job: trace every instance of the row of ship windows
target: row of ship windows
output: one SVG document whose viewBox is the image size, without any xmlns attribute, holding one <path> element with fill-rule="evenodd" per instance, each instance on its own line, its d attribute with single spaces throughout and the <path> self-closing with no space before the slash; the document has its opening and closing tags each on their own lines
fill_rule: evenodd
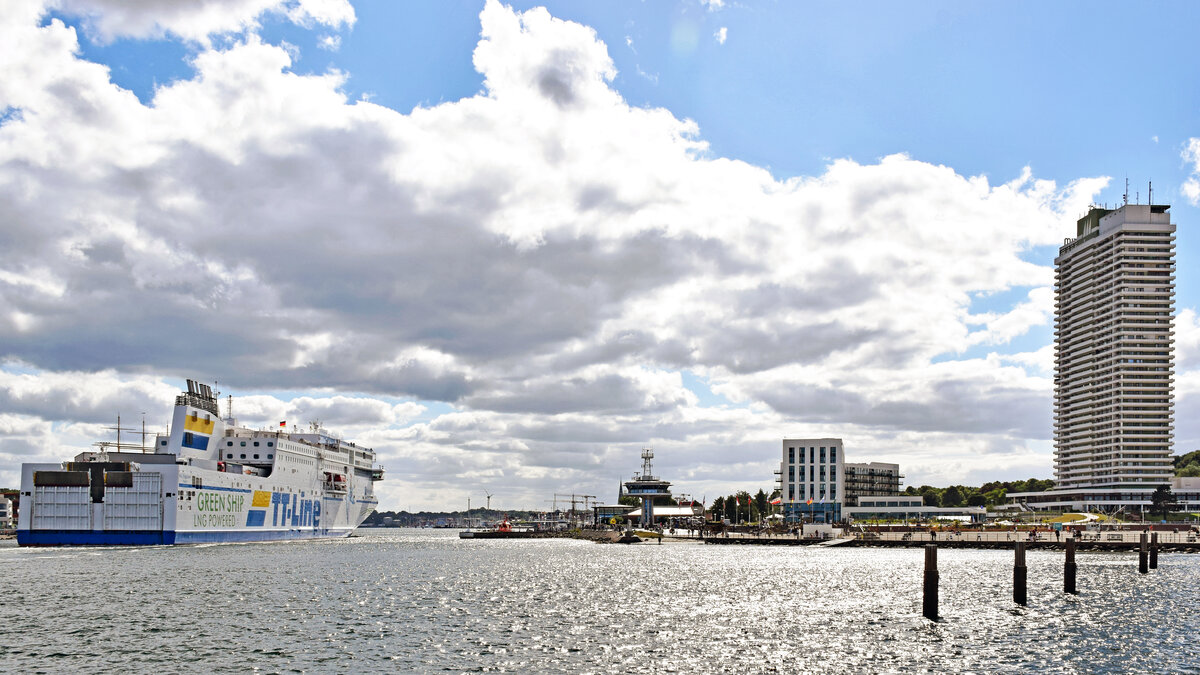
<svg viewBox="0 0 1200 675">
<path fill-rule="evenodd" d="M 271 448 L 275 447 L 275 441 L 267 441 L 267 447 Z M 225 445 L 231 448 L 233 447 L 233 441 L 225 441 Z M 242 441 L 242 448 L 246 447 L 246 441 Z M 254 447 L 258 448 L 258 441 L 254 441 Z M 259 455 L 255 455 L 256 458 Z"/>
<path fill-rule="evenodd" d="M 233 459 L 234 457 L 233 453 L 227 453 L 226 456 L 227 459 Z M 240 453 L 240 459 L 247 459 L 247 455 L 244 453 Z M 261 457 L 256 453 L 252 455 L 252 458 L 257 460 Z M 273 459 L 273 454 L 267 454 L 267 459 L 269 460 Z"/>
</svg>

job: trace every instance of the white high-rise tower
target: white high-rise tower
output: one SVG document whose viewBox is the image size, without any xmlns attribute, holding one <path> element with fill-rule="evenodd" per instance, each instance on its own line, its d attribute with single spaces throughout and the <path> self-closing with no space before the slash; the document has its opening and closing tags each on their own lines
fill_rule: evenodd
<svg viewBox="0 0 1200 675">
<path fill-rule="evenodd" d="M 1115 210 L 1093 208 L 1077 223 L 1077 237 L 1064 243 L 1056 260 L 1055 388 L 1054 392 L 1055 490 L 1033 501 L 1039 506 L 1114 507 L 1148 503 L 1150 492 L 1173 479 L 1171 452 L 1173 432 L 1173 330 L 1175 225 L 1171 223 L 1167 205 L 1125 205 Z"/>
</svg>

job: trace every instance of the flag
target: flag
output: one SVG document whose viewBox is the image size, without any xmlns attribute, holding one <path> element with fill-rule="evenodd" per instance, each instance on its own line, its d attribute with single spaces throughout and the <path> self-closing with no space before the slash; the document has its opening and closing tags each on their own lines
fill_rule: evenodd
<svg viewBox="0 0 1200 675">
<path fill-rule="evenodd" d="M 813 499 L 810 497 L 806 502 L 807 505 L 811 505 L 813 503 Z"/>
<path fill-rule="evenodd" d="M 280 427 L 286 427 L 286 421 L 281 421 L 279 424 Z"/>
<path fill-rule="evenodd" d="M 775 498 L 777 499 L 771 501 L 770 504 L 775 505 L 779 505 L 783 502 L 781 498 Z"/>
</svg>

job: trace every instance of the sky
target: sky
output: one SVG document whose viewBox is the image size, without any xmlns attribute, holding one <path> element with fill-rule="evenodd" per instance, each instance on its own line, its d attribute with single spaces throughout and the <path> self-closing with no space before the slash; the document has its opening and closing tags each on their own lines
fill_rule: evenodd
<svg viewBox="0 0 1200 675">
<path fill-rule="evenodd" d="M 608 502 L 640 466 L 640 448 L 655 449 L 655 473 L 696 499 L 773 487 L 783 438 L 841 437 L 848 461 L 896 461 L 911 486 L 1052 477 L 1053 259 L 1090 204 L 1136 203 L 1167 203 L 1177 226 L 1175 452 L 1200 449 L 1200 333 L 1196 226 L 1200 221 L 1200 64 L 1191 47 L 1200 9 L 1195 3 L 981 3 L 571 2 L 272 0 L 11 0 L 0 15 L 0 343 L 0 485 L 17 486 L 21 462 L 60 461 L 113 436 L 115 422 L 162 431 L 186 377 L 213 384 L 253 428 L 314 421 L 377 452 L 387 474 L 377 486 L 381 510 L 456 509 L 490 500 L 493 508 L 547 508 L 558 494 L 588 494 Z"/>
</svg>

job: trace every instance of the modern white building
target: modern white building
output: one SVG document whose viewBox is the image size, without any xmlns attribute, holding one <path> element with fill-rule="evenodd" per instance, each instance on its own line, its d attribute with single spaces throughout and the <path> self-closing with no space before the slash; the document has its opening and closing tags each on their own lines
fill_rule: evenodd
<svg viewBox="0 0 1200 675">
<path fill-rule="evenodd" d="M 1170 222 L 1169 205 L 1125 205 L 1113 211 L 1094 207 L 1077 222 L 1077 237 L 1065 241 L 1056 260 L 1054 433 L 1056 489 L 1043 493 L 1010 494 L 1008 500 L 1035 508 L 1110 509 L 1146 506 L 1154 489 L 1173 480 L 1171 453 L 1173 434 L 1174 256 L 1176 226 Z"/>
<path fill-rule="evenodd" d="M 845 496 L 844 503 L 849 507 L 858 506 L 862 497 L 892 497 L 900 495 L 900 484 L 902 477 L 899 464 L 880 462 L 858 463 L 847 462 L 844 466 L 845 471 L 844 478 Z"/>
<path fill-rule="evenodd" d="M 986 507 L 937 507 L 924 505 L 923 497 L 916 495 L 892 495 L 890 496 L 863 496 L 858 499 L 857 506 L 847 507 L 843 510 L 847 520 L 884 519 L 907 520 L 923 520 L 967 516 L 973 521 L 983 521 L 986 517 Z"/>
<path fill-rule="evenodd" d="M 780 488 L 783 514 L 786 520 L 794 522 L 802 520 L 824 522 L 834 522 L 842 520 L 841 509 L 845 495 L 844 482 L 844 447 L 841 439 L 831 438 L 811 439 L 784 439 L 782 443 L 782 460 L 780 470 Z"/>
</svg>

